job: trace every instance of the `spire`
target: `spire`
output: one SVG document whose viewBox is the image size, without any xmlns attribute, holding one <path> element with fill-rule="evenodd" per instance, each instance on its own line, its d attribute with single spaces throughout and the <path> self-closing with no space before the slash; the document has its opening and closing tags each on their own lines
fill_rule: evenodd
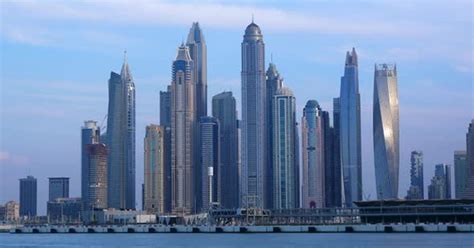
<svg viewBox="0 0 474 248">
<path fill-rule="evenodd" d="M 123 63 L 121 71 L 121 76 L 124 77 L 131 77 L 131 75 L 128 63 L 127 51 L 125 49 L 124 52 L 124 56 Z"/>
<path fill-rule="evenodd" d="M 128 63 L 127 62 L 127 52 L 128 51 L 124 50 L 124 64 Z"/>
<path fill-rule="evenodd" d="M 205 43 L 204 36 L 199 24 L 199 22 L 193 22 L 192 26 L 189 31 L 186 43 L 187 45 L 197 43 Z"/>
<path fill-rule="evenodd" d="M 345 65 L 347 66 L 351 65 L 356 66 L 358 65 L 357 59 L 357 55 L 354 46 L 351 51 L 347 51 L 346 54 L 346 58 Z"/>
<path fill-rule="evenodd" d="M 252 16 L 251 23 L 254 23 L 254 14 L 252 12 Z"/>
</svg>

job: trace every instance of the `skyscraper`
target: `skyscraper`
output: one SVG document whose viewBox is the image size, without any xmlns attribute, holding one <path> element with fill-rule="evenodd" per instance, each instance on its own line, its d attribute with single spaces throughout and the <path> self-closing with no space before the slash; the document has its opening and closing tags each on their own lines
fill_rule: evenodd
<svg viewBox="0 0 474 248">
<path fill-rule="evenodd" d="M 216 95 L 212 98 L 212 115 L 219 120 L 220 163 L 220 173 L 219 177 L 220 185 L 220 203 L 222 208 L 239 208 L 239 179 L 238 156 L 238 145 L 237 120 L 236 101 L 231 92 L 223 92 Z"/>
<path fill-rule="evenodd" d="M 164 164 L 165 182 L 164 186 L 164 203 L 165 201 L 164 211 L 167 213 L 171 212 L 171 200 L 172 196 L 171 185 L 171 87 L 169 84 L 167 87 L 167 91 L 160 91 L 160 125 L 164 130 L 164 146 L 163 144 Z"/>
<path fill-rule="evenodd" d="M 424 199 L 424 190 L 423 167 L 423 152 L 421 151 L 412 151 L 411 153 L 410 164 L 411 164 L 410 171 L 410 180 L 411 182 L 410 187 L 407 193 L 407 199 Z"/>
<path fill-rule="evenodd" d="M 362 182 L 361 141 L 360 99 L 358 75 L 358 60 L 354 47 L 351 52 L 347 52 L 345 62 L 344 75 L 341 79 L 340 97 L 338 98 L 339 112 L 339 126 L 340 148 L 340 158 L 342 169 L 344 200 L 344 206 L 349 207 L 354 206 L 353 201 L 362 200 Z"/>
<path fill-rule="evenodd" d="M 90 187 L 89 176 L 90 170 L 89 165 L 89 161 L 88 154 L 86 150 L 86 146 L 90 144 L 98 144 L 101 140 L 100 128 L 97 124 L 98 121 L 88 120 L 84 121 L 84 125 L 81 129 L 81 194 L 82 198 L 85 202 L 88 197 L 89 193 L 89 185 Z"/>
<path fill-rule="evenodd" d="M 378 199 L 394 199 L 398 198 L 399 171 L 399 110 L 397 80 L 397 74 L 396 65 L 383 64 L 375 66 L 374 81 L 373 123 L 374 158 L 376 179 L 376 190 Z"/>
<path fill-rule="evenodd" d="M 466 151 L 455 151 L 454 154 L 454 159 L 455 189 L 455 198 L 460 199 L 462 198 L 467 185 L 467 181 L 469 174 L 469 169 L 467 161 L 467 155 Z"/>
<path fill-rule="evenodd" d="M 188 48 L 191 59 L 194 63 L 194 67 L 195 73 L 194 73 L 196 93 L 195 102 L 196 114 L 196 118 L 199 122 L 200 117 L 207 116 L 207 48 L 203 33 L 200 27 L 198 22 L 194 22 L 189 32 L 187 39 L 186 45 Z"/>
<path fill-rule="evenodd" d="M 201 149 L 200 154 L 201 159 L 200 164 L 201 168 L 200 189 L 201 194 L 200 211 L 203 212 L 209 210 L 213 203 L 217 203 L 220 202 L 220 172 L 220 139 L 219 141 L 220 125 L 218 119 L 214 117 L 201 117 L 200 122 L 200 140 L 201 142 L 200 147 Z M 233 192 L 234 195 L 236 192 Z"/>
<path fill-rule="evenodd" d="M 109 81 L 109 98 L 107 128 L 108 164 L 108 204 L 110 208 L 125 209 L 135 209 L 135 85 L 126 58 L 125 58 L 120 75 L 112 71 Z"/>
<path fill-rule="evenodd" d="M 302 208 L 321 208 L 325 207 L 325 201 L 324 196 L 325 192 L 324 149 L 324 135 L 323 128 L 322 111 L 317 101 L 315 100 L 309 100 L 306 105 L 303 111 L 302 124 L 302 158 L 303 164 L 302 168 L 303 172 L 302 199 Z"/>
<path fill-rule="evenodd" d="M 341 147 L 340 142 L 341 142 L 340 137 L 340 98 L 333 98 L 333 137 L 332 141 L 333 141 L 332 147 L 334 168 L 333 178 L 334 182 L 332 183 L 336 197 L 334 200 L 334 206 L 339 207 L 346 206 L 348 205 L 343 205 L 345 197 L 343 183 L 344 183 L 342 174 L 341 155 L 340 151 Z"/>
<path fill-rule="evenodd" d="M 467 179 L 466 187 L 463 193 L 463 198 L 468 199 L 474 199 L 474 118 L 469 125 L 467 134 L 466 135 L 466 141 L 467 161 L 469 169 L 469 175 Z"/>
<path fill-rule="evenodd" d="M 283 79 L 276 68 L 275 64 L 270 63 L 268 69 L 266 73 L 266 98 L 267 102 L 266 119 L 265 121 L 267 125 L 266 141 L 266 149 L 267 153 L 266 164 L 266 180 L 266 195 L 265 204 L 267 208 L 273 208 L 274 199 L 273 195 L 274 193 L 273 186 L 274 188 L 273 177 L 274 166 L 273 145 L 273 138 L 274 134 L 273 129 L 273 109 L 274 97 L 278 90 L 282 88 Z"/>
<path fill-rule="evenodd" d="M 299 186 L 297 184 L 299 171 L 295 169 L 296 163 L 295 144 L 296 140 L 295 133 L 296 127 L 295 98 L 290 89 L 284 87 L 277 90 L 273 98 L 272 122 L 273 132 L 273 180 L 273 208 L 278 209 L 289 209 L 296 208 L 299 204 L 297 195 Z"/>
<path fill-rule="evenodd" d="M 339 163 L 336 163 L 335 153 L 335 145 L 340 143 L 335 142 L 335 129 L 330 126 L 330 119 L 328 111 L 322 111 L 322 127 L 324 139 L 324 144 L 323 148 L 324 156 L 325 186 L 325 191 L 324 195 L 325 201 L 325 207 L 341 207 L 341 168 Z"/>
<path fill-rule="evenodd" d="M 299 204 L 297 195 L 299 186 L 295 184 L 298 182 L 299 171 L 295 168 L 297 166 L 296 159 L 296 136 L 296 102 L 293 93 L 290 89 L 283 87 L 277 90 L 273 96 L 273 111 L 272 119 L 273 135 L 273 167 L 273 208 L 278 209 L 287 209 L 296 208 Z"/>
<path fill-rule="evenodd" d="M 144 140 L 144 209 L 147 213 L 158 214 L 163 214 L 165 211 L 165 177 L 166 179 L 164 164 L 164 129 L 160 126 L 151 124 L 146 127 L 146 132 Z"/>
<path fill-rule="evenodd" d="M 247 206 L 265 207 L 266 197 L 266 173 L 267 159 L 266 138 L 267 134 L 266 123 L 266 98 L 265 75 L 265 47 L 261 30 L 259 26 L 253 22 L 246 27 L 242 45 L 242 69 L 241 73 L 242 85 L 242 175 L 242 183 L 241 187 L 242 205 Z"/>
<path fill-rule="evenodd" d="M 86 155 L 86 159 L 85 164 L 88 169 L 85 175 L 88 179 L 87 180 L 86 191 L 82 195 L 82 199 L 84 206 L 84 210 L 102 209 L 106 209 L 108 206 L 107 202 L 108 200 L 107 193 L 108 195 L 108 172 L 107 174 L 108 166 L 107 160 L 108 158 L 108 153 L 106 145 L 101 143 L 97 144 L 89 144 L 85 146 L 84 150 Z"/>
<path fill-rule="evenodd" d="M 57 198 L 69 198 L 69 178 L 65 177 L 56 177 L 52 178 L 49 178 L 49 201 L 53 201 Z"/>
<path fill-rule="evenodd" d="M 431 181 L 431 183 L 428 187 L 428 198 L 431 199 L 450 199 L 451 197 L 450 190 L 451 192 L 451 177 L 450 166 L 448 165 L 443 164 L 439 164 L 435 166 L 435 173 Z"/>
<path fill-rule="evenodd" d="M 28 176 L 25 178 L 20 179 L 20 216 L 25 216 L 32 217 L 37 215 L 37 179 L 32 176 Z"/>
<path fill-rule="evenodd" d="M 194 177 L 195 157 L 195 140 L 196 118 L 195 97 L 194 64 L 190 56 L 188 47 L 183 44 L 178 49 L 177 55 L 172 67 L 171 102 L 171 138 L 172 144 L 171 148 L 172 180 L 172 211 L 177 214 L 188 214 L 192 213 L 195 207 Z"/>
</svg>

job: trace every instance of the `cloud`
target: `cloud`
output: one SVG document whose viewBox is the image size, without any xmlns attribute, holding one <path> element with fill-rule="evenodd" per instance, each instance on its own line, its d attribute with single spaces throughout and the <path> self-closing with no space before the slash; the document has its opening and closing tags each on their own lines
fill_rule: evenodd
<svg viewBox="0 0 474 248">
<path fill-rule="evenodd" d="M 0 151 L 0 165 L 5 165 L 3 166 L 12 165 L 16 165 L 14 166 L 20 165 L 24 165 L 28 164 L 30 160 L 29 159 L 28 157 L 21 155 L 13 154 L 7 151 Z"/>
</svg>

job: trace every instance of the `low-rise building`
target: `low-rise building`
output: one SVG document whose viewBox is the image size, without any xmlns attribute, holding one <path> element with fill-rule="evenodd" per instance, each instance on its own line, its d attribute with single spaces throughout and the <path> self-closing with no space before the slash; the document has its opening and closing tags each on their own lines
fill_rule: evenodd
<svg viewBox="0 0 474 248">
<path fill-rule="evenodd" d="M 49 223 L 76 223 L 81 222 L 82 218 L 81 216 L 82 208 L 82 203 L 81 198 L 57 198 L 53 201 L 48 201 L 47 206 L 47 212 L 49 219 Z"/>
</svg>

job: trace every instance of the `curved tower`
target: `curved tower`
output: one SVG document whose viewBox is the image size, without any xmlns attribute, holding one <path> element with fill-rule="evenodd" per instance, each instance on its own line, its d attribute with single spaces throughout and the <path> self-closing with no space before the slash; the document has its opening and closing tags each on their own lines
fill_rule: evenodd
<svg viewBox="0 0 474 248">
<path fill-rule="evenodd" d="M 252 22 L 246 28 L 242 44 L 242 69 L 241 73 L 242 85 L 242 168 L 241 183 L 242 205 L 249 206 L 264 207 L 266 198 L 266 184 L 265 171 L 267 157 L 266 152 L 266 118 L 265 114 L 266 108 L 265 69 L 265 47 L 262 34 L 259 26 Z"/>
<path fill-rule="evenodd" d="M 383 64 L 375 66 L 374 83 L 373 125 L 374 157 L 375 166 L 377 195 L 378 199 L 394 199 L 398 198 L 399 167 L 399 110 L 397 80 L 397 74 L 396 65 Z"/>
</svg>

